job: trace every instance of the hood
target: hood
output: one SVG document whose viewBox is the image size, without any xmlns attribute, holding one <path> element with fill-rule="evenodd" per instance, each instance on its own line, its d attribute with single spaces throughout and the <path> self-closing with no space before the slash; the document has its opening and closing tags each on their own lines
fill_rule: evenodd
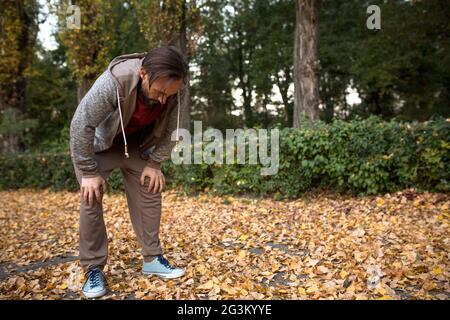
<svg viewBox="0 0 450 320">
<path fill-rule="evenodd" d="M 146 53 L 133 53 L 119 56 L 113 59 L 108 66 L 108 70 L 112 76 L 117 86 L 122 97 L 130 94 L 132 90 L 136 87 L 138 83 L 140 78 L 139 74 L 142 63 Z"/>
</svg>

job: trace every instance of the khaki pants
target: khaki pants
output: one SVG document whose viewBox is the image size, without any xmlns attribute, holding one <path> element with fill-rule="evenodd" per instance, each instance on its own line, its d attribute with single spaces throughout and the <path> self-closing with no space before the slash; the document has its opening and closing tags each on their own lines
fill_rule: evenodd
<svg viewBox="0 0 450 320">
<path fill-rule="evenodd" d="M 122 135 L 116 138 L 112 147 L 104 151 L 94 154 L 98 167 L 99 174 L 106 180 L 114 168 L 119 168 L 122 174 L 129 212 L 133 228 L 142 249 L 141 253 L 145 262 L 151 261 L 156 256 L 163 253 L 159 238 L 159 232 L 161 213 L 161 193 L 147 192 L 148 182 L 148 177 L 144 186 L 140 186 L 140 176 L 147 162 L 140 158 L 138 150 L 138 132 L 127 137 L 129 158 L 125 158 Z M 94 203 L 89 208 L 83 200 L 80 193 L 79 245 L 79 255 L 82 268 L 87 271 L 95 267 L 103 268 L 107 262 L 108 252 L 108 240 L 103 215 L 103 206 L 94 199 Z M 81 188 L 81 172 L 74 166 L 76 176 Z"/>
</svg>

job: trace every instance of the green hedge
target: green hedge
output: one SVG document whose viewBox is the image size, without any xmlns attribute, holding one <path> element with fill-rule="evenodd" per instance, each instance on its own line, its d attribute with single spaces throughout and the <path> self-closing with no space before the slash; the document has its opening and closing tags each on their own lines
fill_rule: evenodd
<svg viewBox="0 0 450 320">
<path fill-rule="evenodd" d="M 450 188 L 449 152 L 450 146 L 450 123 L 443 118 L 422 123 L 401 123 L 394 121 L 386 122 L 374 117 L 363 120 L 336 121 L 331 124 L 321 122 L 305 125 L 302 129 L 280 128 L 280 165 L 278 174 L 270 176 L 260 176 L 261 165 L 177 165 L 167 162 L 163 166 L 168 188 L 181 187 L 187 192 L 207 190 L 214 193 L 223 194 L 251 193 L 261 195 L 273 195 L 277 198 L 296 197 L 309 190 L 319 188 L 362 195 L 389 192 L 411 187 L 423 190 L 448 192 Z M 57 154 L 28 154 L 0 156 L 0 163 L 3 173 L 0 177 L 0 189 L 31 188 L 50 188 L 54 190 L 79 190 L 69 153 Z M 120 173 L 117 168 L 108 180 L 110 191 L 123 191 Z"/>
</svg>

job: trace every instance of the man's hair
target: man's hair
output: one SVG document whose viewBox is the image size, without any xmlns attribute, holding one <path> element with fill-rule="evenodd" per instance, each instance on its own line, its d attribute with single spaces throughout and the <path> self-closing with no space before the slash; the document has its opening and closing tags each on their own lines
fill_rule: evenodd
<svg viewBox="0 0 450 320">
<path fill-rule="evenodd" d="M 142 63 L 142 66 L 147 74 L 149 74 L 149 79 L 150 85 L 157 79 L 162 77 L 165 78 L 181 80 L 186 85 L 186 79 L 189 71 L 189 67 L 185 55 L 176 47 L 172 45 L 164 45 L 150 50 L 146 55 Z"/>
</svg>

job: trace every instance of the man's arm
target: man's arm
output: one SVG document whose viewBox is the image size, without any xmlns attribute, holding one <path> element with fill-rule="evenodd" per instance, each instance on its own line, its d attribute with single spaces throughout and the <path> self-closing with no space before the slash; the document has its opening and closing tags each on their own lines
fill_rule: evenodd
<svg viewBox="0 0 450 320">
<path fill-rule="evenodd" d="M 170 158 L 172 150 L 177 142 L 171 140 L 172 133 L 177 127 L 177 116 L 178 112 L 177 107 L 178 101 L 178 97 L 175 96 L 176 104 L 170 116 L 166 130 L 163 135 L 161 139 L 154 149 L 152 153 L 149 153 L 149 158 L 147 161 L 147 166 L 156 169 L 160 169 L 161 165 L 161 162 L 166 160 Z M 183 109 L 183 103 L 181 103 L 180 108 L 180 125 L 179 127 L 181 130 L 183 123 L 182 119 L 186 116 L 186 105 Z M 187 87 L 186 87 L 181 91 L 180 100 L 182 102 L 186 93 Z"/>
<path fill-rule="evenodd" d="M 98 175 L 97 164 L 94 158 L 93 144 L 94 144 L 95 129 L 110 113 L 114 111 L 117 106 L 116 86 L 108 71 L 99 76 L 89 91 L 88 91 L 79 104 L 72 119 L 70 129 L 70 142 L 72 157 L 76 166 L 82 173 L 82 177 L 90 177 Z"/>
</svg>

